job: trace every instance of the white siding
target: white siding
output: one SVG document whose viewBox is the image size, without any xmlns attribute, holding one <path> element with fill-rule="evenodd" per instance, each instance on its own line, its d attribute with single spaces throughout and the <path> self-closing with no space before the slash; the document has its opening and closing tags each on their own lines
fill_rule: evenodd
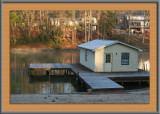
<svg viewBox="0 0 160 114">
<path fill-rule="evenodd" d="M 116 72 L 129 71 L 138 71 L 138 51 L 134 49 L 128 47 L 120 44 L 117 44 L 104 48 L 104 53 L 113 53 L 112 69 L 112 72 Z M 121 65 L 121 54 L 124 53 L 129 53 L 129 65 Z"/>
<path fill-rule="evenodd" d="M 93 71 L 95 70 L 94 66 L 95 68 L 95 58 L 94 51 L 87 50 L 87 62 L 85 59 L 85 49 L 82 49 L 81 47 L 80 52 L 80 63 Z"/>
<path fill-rule="evenodd" d="M 138 71 L 138 51 L 134 49 L 128 47 L 121 44 L 115 44 L 113 45 L 108 47 L 102 48 L 100 48 L 95 51 L 95 71 L 98 72 L 104 72 L 104 53 L 111 53 L 113 54 L 112 61 L 112 72 L 116 72 L 131 71 Z M 121 65 L 121 53 L 129 53 L 129 65 Z"/>
<path fill-rule="evenodd" d="M 95 72 L 103 72 L 104 62 L 104 58 L 103 60 L 104 56 L 103 58 L 104 54 L 104 48 L 100 48 L 96 50 L 95 53 Z"/>
</svg>

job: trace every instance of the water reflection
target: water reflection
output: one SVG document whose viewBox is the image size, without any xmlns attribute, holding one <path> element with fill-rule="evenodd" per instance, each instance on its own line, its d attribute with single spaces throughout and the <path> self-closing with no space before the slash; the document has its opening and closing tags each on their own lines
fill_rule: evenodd
<svg viewBox="0 0 160 114">
<path fill-rule="evenodd" d="M 79 92 L 86 91 L 78 87 L 78 85 L 74 82 L 76 82 L 74 77 L 76 77 L 71 75 L 69 76 L 65 76 L 59 75 L 57 76 L 49 76 L 51 77 L 47 76 L 29 76 L 29 84 L 32 85 L 32 92 L 35 93 L 48 93 L 52 94 L 57 93 L 70 93 Z"/>
<path fill-rule="evenodd" d="M 10 62 L 11 62 L 10 67 L 11 65 L 10 72 L 11 73 L 10 88 L 11 94 L 23 94 L 40 93 L 48 93 L 50 88 L 49 87 L 49 82 L 47 77 L 39 78 L 35 79 L 30 79 L 28 75 L 28 67 L 30 63 L 79 63 L 79 51 L 77 50 L 66 51 L 64 50 L 58 50 L 58 53 L 57 51 L 49 52 L 30 53 L 14 53 L 14 51 L 11 51 L 11 55 Z M 66 86 L 63 86 L 65 91 L 63 92 L 69 92 L 69 90 L 73 92 L 77 92 L 77 90 L 72 88 L 74 87 L 73 86 L 72 81 L 71 83 L 68 76 L 68 82 L 63 84 Z M 58 87 L 51 79 L 51 85 L 52 89 L 54 84 Z M 51 90 L 52 94 L 56 90 L 53 90 L 53 92 Z M 63 83 L 63 82 L 64 81 L 60 82 Z"/>
<path fill-rule="evenodd" d="M 150 63 L 149 56 L 149 52 L 141 52 L 140 54 L 139 52 L 139 56 L 138 67 L 140 69 L 142 69 L 146 71 L 150 71 Z"/>
<path fill-rule="evenodd" d="M 11 77 L 10 84 L 10 88 L 11 94 L 25 94 L 44 93 L 69 93 L 81 91 L 85 91 L 80 89 L 79 88 L 78 86 L 74 84 L 74 79 L 68 76 L 60 77 L 56 77 L 58 76 L 51 77 L 50 81 L 49 82 L 49 77 L 46 77 L 32 78 L 28 76 L 28 67 L 30 63 L 79 63 L 79 50 L 69 50 L 71 51 L 65 50 L 57 50 L 59 51 L 48 52 L 28 53 L 14 53 L 14 51 L 11 51 L 10 62 L 11 62 L 10 67 L 11 65 L 10 71 Z M 141 53 L 140 52 L 139 61 L 139 68 L 141 69 L 150 70 L 149 61 L 149 53 L 145 52 Z"/>
</svg>

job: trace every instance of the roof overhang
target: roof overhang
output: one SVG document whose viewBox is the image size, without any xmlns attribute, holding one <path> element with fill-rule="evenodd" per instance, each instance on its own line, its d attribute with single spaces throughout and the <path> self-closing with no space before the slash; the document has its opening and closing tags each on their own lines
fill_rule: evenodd
<svg viewBox="0 0 160 114">
<path fill-rule="evenodd" d="M 107 45 L 97 48 L 94 50 L 91 51 L 95 51 L 100 48 L 108 47 L 115 44 L 119 44 L 118 43 L 126 46 L 134 49 L 140 52 L 144 51 L 143 50 L 135 47 L 122 42 L 117 41 L 117 42 Z"/>
<path fill-rule="evenodd" d="M 83 49 L 91 50 L 92 51 L 96 51 L 98 49 L 111 46 L 111 45 L 118 44 L 118 43 L 126 46 L 141 52 L 142 51 L 144 51 L 142 49 L 138 48 L 135 47 L 125 43 L 119 41 L 115 41 L 117 42 L 114 42 L 110 44 L 106 45 L 93 49 L 91 49 L 79 46 L 80 45 L 76 46 Z"/>
</svg>

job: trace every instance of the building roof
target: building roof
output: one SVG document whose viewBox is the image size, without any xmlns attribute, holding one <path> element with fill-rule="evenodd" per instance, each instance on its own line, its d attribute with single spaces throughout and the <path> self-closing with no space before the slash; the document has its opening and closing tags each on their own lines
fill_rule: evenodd
<svg viewBox="0 0 160 114">
<path fill-rule="evenodd" d="M 112 44 L 117 44 L 118 43 L 126 46 L 137 50 L 140 51 L 144 51 L 140 49 L 133 46 L 129 45 L 125 43 L 119 42 L 121 41 L 113 40 L 103 40 L 95 39 L 97 40 L 93 40 L 79 45 L 77 47 L 86 49 L 94 51 L 99 48 L 114 45 Z"/>
</svg>

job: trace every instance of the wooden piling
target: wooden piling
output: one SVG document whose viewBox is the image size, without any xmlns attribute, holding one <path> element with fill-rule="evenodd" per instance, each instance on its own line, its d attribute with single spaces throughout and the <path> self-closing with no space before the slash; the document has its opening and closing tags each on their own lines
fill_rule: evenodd
<svg viewBox="0 0 160 114">
<path fill-rule="evenodd" d="M 122 82 L 122 86 L 124 84 L 123 80 Z"/>
</svg>

